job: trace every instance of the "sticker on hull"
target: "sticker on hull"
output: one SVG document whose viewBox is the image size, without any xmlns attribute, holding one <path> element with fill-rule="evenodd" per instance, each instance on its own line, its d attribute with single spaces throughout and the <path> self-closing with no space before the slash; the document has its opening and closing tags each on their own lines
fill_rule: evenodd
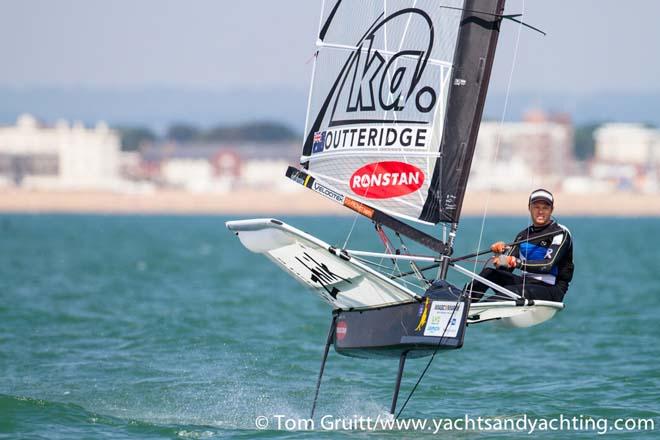
<svg viewBox="0 0 660 440">
<path fill-rule="evenodd" d="M 464 303 L 460 302 L 457 307 L 456 302 L 444 301 L 433 301 L 424 333 L 424 336 L 428 336 L 452 338 L 456 337 L 460 328 L 463 312 Z"/>
</svg>

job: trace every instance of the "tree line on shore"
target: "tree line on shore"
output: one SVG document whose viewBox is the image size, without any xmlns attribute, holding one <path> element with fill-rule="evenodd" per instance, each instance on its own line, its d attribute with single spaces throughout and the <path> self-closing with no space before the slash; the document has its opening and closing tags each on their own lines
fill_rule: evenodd
<svg viewBox="0 0 660 440">
<path fill-rule="evenodd" d="M 152 128 L 137 126 L 118 126 L 113 128 L 120 134 L 122 151 L 137 151 L 143 145 L 158 142 L 171 142 L 183 145 L 199 143 L 236 143 L 251 142 L 249 143 L 299 141 L 301 135 L 285 124 L 272 121 L 257 121 L 234 125 L 220 125 L 206 129 L 185 123 L 175 123 L 169 126 L 164 135 L 159 136 Z"/>
</svg>

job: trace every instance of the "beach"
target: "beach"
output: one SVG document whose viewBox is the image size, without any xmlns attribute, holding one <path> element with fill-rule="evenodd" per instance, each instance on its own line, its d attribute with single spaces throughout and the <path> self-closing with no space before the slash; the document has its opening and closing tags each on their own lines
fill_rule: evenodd
<svg viewBox="0 0 660 440">
<path fill-rule="evenodd" d="M 193 193 L 182 191 L 160 191 L 144 194 L 136 194 L 96 191 L 39 191 L 12 189 L 2 189 L 0 193 L 0 212 L 9 213 L 78 213 L 119 214 L 198 214 L 221 215 L 258 215 L 265 216 L 288 215 L 352 215 L 351 211 L 311 191 L 299 190 L 286 192 L 243 190 L 227 193 Z M 591 194 L 555 193 L 555 214 L 574 216 L 660 216 L 660 195 L 648 195 L 621 192 L 609 194 Z M 490 216 L 517 216 L 526 214 L 528 192 L 504 193 L 467 192 L 461 215 L 470 216 L 480 216 L 486 213 Z"/>
</svg>

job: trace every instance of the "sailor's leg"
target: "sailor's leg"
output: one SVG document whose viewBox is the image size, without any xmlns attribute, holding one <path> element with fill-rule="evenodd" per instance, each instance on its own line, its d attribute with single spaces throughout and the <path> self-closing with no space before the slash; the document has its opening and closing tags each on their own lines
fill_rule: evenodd
<svg viewBox="0 0 660 440">
<path fill-rule="evenodd" d="M 479 275 L 501 286 L 516 284 L 522 279 L 508 271 L 491 268 L 485 268 Z M 471 298 L 473 303 L 482 299 L 489 287 L 479 281 L 473 280 L 465 285 L 464 290 L 472 290 Z"/>
<path fill-rule="evenodd" d="M 524 295 L 523 292 L 523 286 L 522 284 L 511 286 L 507 286 L 508 289 L 513 291 L 528 299 L 562 302 L 565 294 L 558 286 L 544 284 L 531 282 L 527 282 L 524 286 Z"/>
<path fill-rule="evenodd" d="M 404 368 L 407 354 L 407 351 L 405 351 L 400 355 L 399 366 L 392 401 L 390 413 L 393 415 L 395 414 L 398 397 Z"/>
<path fill-rule="evenodd" d="M 336 327 L 336 315 L 333 314 L 331 325 L 328 333 L 321 365 L 316 385 L 315 393 L 310 417 L 313 419 L 316 405 L 321 383 L 323 373 L 329 351 L 330 346 L 332 343 L 333 338 Z"/>
<path fill-rule="evenodd" d="M 482 299 L 485 293 L 489 287 L 479 281 L 473 279 L 466 284 L 463 289 L 465 291 L 471 291 L 471 295 L 470 295 L 472 302 L 476 302 Z M 486 268 L 481 271 L 479 275 L 485 278 L 490 280 L 491 273 L 495 270 L 491 268 Z"/>
</svg>

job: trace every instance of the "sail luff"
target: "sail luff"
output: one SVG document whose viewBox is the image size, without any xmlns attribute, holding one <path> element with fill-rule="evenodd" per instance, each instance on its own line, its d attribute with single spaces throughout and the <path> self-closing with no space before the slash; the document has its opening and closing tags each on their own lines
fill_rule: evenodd
<svg viewBox="0 0 660 440">
<path fill-rule="evenodd" d="M 309 127 L 309 119 L 311 114 L 310 109 L 311 109 L 312 99 L 314 91 L 314 84 L 316 76 L 317 61 L 318 53 L 318 49 L 314 51 L 310 87 L 308 97 L 307 108 L 305 122 L 305 127 Z M 321 35 L 322 35 L 324 26 L 323 19 L 323 12 L 325 5 L 326 0 L 322 0 L 321 13 L 319 19 L 318 33 L 319 35 L 318 41 L 322 41 Z M 305 135 L 303 138 L 303 145 L 305 141 Z M 337 5 L 342 1 L 338 0 Z"/>
</svg>

